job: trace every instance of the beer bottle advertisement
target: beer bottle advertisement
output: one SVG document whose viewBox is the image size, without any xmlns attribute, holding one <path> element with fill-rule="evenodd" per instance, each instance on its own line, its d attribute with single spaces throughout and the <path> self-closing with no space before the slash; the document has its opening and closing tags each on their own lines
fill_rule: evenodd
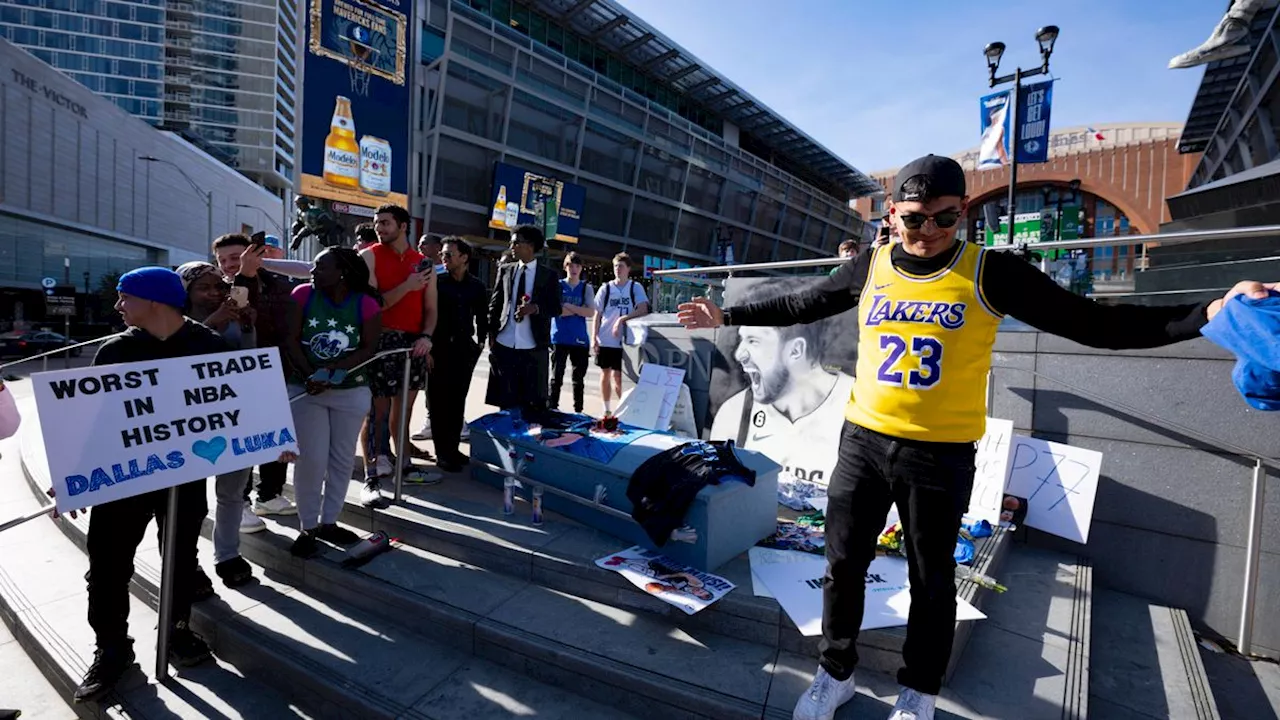
<svg viewBox="0 0 1280 720">
<path fill-rule="evenodd" d="M 307 0 L 304 84 L 299 89 L 302 94 L 302 139 L 294 162 L 300 169 L 300 195 L 371 208 L 390 202 L 408 208 L 408 181 L 411 114 L 411 64 L 407 56 L 410 50 L 414 3 L 409 0 Z"/>
<path fill-rule="evenodd" d="M 503 162 L 495 162 L 489 227 L 499 230 L 511 230 L 519 225 L 532 224 L 543 230 L 547 239 L 570 244 L 577 243 L 581 224 L 581 215 L 585 199 L 585 190 L 583 186 L 556 178 L 543 176 Z"/>
</svg>

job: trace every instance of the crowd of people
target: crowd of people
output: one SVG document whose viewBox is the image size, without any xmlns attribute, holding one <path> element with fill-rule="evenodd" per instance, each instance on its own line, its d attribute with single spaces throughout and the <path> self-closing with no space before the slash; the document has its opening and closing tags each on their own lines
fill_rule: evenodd
<svg viewBox="0 0 1280 720">
<path fill-rule="evenodd" d="M 252 568 L 240 553 L 240 535 L 266 530 L 262 516 L 296 516 L 300 532 L 290 551 L 301 560 L 316 557 L 324 543 L 347 548 L 361 538 L 337 524 L 353 475 L 357 444 L 364 462 L 359 501 L 370 508 L 387 505 L 382 484 L 399 471 L 406 484 L 441 482 L 442 473 L 423 473 L 413 459 L 433 460 L 440 472 L 460 472 L 470 459 L 459 448 L 465 436 L 465 406 L 473 374 L 486 346 L 491 354 L 486 401 L 504 411 L 527 412 L 558 408 L 565 372 L 571 364 L 572 410 L 582 413 L 589 353 L 603 370 L 602 387 L 607 411 L 620 391 L 621 349 L 628 322 L 649 311 L 645 290 L 629 277 L 633 263 L 625 253 L 613 258 L 614 280 L 598 291 L 582 279 L 583 261 L 572 251 L 563 260 L 564 277 L 543 263 L 545 238 L 533 225 L 514 228 L 493 290 L 470 271 L 477 251 L 462 237 L 425 234 L 415 246 L 409 240 L 410 216 L 402 206 L 385 205 L 355 231 L 354 247 L 328 247 L 311 262 L 287 259 L 281 239 L 266 235 L 226 234 L 212 241 L 213 262 L 189 262 L 176 268 L 146 267 L 127 272 L 119 279 L 117 309 L 128 329 L 101 344 L 94 365 L 153 360 L 253 348 L 279 349 L 299 448 L 270 463 L 214 477 L 214 573 L 229 588 L 252 582 Z M 213 582 L 198 565 L 195 546 L 208 509 L 205 481 L 181 485 L 177 518 L 167 518 L 167 490 L 96 505 L 89 521 L 89 622 L 97 637 L 95 659 L 74 695 L 78 701 L 94 700 L 108 693 L 135 659 L 128 627 L 128 589 L 135 551 L 153 518 L 163 532 L 169 520 L 177 523 L 176 571 L 169 660 L 180 667 L 207 660 L 210 649 L 189 624 L 192 603 L 214 596 Z M 434 456 L 405 441 L 402 432 L 418 393 L 425 390 L 429 422 L 412 438 L 433 440 Z M 294 463 L 292 502 L 283 494 L 289 463 Z"/>
</svg>

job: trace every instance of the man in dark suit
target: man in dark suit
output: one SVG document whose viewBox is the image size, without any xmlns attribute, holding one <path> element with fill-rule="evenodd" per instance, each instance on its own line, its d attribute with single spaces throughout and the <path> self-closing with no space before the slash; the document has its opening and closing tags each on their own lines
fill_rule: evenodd
<svg viewBox="0 0 1280 720">
<path fill-rule="evenodd" d="M 553 269 L 540 266 L 535 258 L 545 244 L 543 233 L 535 227 L 523 224 L 511 232 L 510 249 L 516 260 L 500 267 L 495 288 L 489 302 L 490 360 L 491 367 L 486 402 L 501 409 L 540 410 L 547 406 L 551 320 L 561 314 L 561 290 L 558 276 Z"/>
</svg>

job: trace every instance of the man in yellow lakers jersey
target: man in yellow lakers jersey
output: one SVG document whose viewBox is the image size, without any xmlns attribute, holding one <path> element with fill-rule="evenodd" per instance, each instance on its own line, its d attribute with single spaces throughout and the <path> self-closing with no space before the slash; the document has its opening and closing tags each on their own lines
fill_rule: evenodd
<svg viewBox="0 0 1280 720">
<path fill-rule="evenodd" d="M 975 443 L 985 432 L 987 372 L 998 325 L 1006 313 L 1037 328 L 1089 346 L 1114 349 L 1156 347 L 1192 338 L 1226 300 L 1239 293 L 1261 298 L 1280 284 L 1239 283 L 1223 298 L 1207 304 L 1164 307 L 1104 306 L 1073 294 L 1019 258 L 955 240 L 968 204 L 963 169 L 950 158 L 928 155 L 904 166 L 893 182 L 890 213 L 900 241 L 861 254 L 818 285 L 783 297 L 722 310 L 703 297 L 680 307 L 679 318 L 687 328 L 807 324 L 857 307 L 860 333 L 854 389 L 846 410 L 837 463 L 828 488 L 823 634 L 820 668 L 794 711 L 794 720 L 829 720 L 854 695 L 855 644 L 863 616 L 865 577 L 890 506 L 896 502 L 905 529 L 911 600 L 900 681 L 903 687 L 890 720 L 930 720 L 952 647 L 955 621 L 954 544 L 973 484 Z"/>
</svg>

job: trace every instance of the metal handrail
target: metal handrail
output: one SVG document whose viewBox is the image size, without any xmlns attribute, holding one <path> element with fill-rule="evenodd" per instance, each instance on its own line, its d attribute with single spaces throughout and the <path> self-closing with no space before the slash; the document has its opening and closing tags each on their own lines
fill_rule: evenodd
<svg viewBox="0 0 1280 720">
<path fill-rule="evenodd" d="M 996 366 L 993 370 L 1012 370 L 1026 373 L 1061 386 L 1100 405 L 1150 421 L 1164 428 L 1177 431 L 1215 449 L 1228 454 L 1261 461 L 1265 465 L 1274 469 L 1280 469 L 1280 459 L 1264 456 L 1259 451 L 1246 448 L 1230 441 L 1206 434 L 1171 420 L 1166 419 L 1114 400 L 1109 399 L 1054 377 L 1027 368 L 1008 366 Z"/>
<path fill-rule="evenodd" d="M 122 333 L 114 333 L 103 337 L 70 345 L 7 363 L 0 364 L 0 372 L 11 367 L 39 359 L 46 359 L 51 356 L 67 353 L 71 350 L 76 349 L 90 345 L 97 344 L 118 336 Z"/>
<path fill-rule="evenodd" d="M 1019 245 L 1003 244 L 988 246 L 987 249 L 1001 251 L 1019 249 L 1034 251 L 1045 251 L 1152 244 L 1168 246 L 1211 240 L 1236 240 L 1280 236 L 1280 225 L 1260 226 L 1198 231 L 1186 231 L 1161 234 L 1118 236 L 1049 242 L 1038 242 Z M 846 262 L 844 258 L 819 258 L 801 260 L 656 270 L 652 272 L 657 277 L 699 273 L 725 273 L 760 270 L 787 269 L 836 265 Z"/>
</svg>

